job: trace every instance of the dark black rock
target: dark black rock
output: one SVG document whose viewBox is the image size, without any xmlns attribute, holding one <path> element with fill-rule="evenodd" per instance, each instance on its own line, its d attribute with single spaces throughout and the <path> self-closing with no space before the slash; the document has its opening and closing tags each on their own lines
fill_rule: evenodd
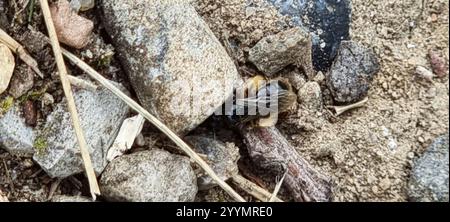
<svg viewBox="0 0 450 222">
<path fill-rule="evenodd" d="M 316 70 L 325 71 L 330 67 L 342 40 L 349 40 L 350 38 L 349 32 L 351 19 L 351 0 L 267 0 L 277 7 L 282 14 L 292 17 L 294 23 L 309 29 L 313 37 L 313 62 Z"/>
<path fill-rule="evenodd" d="M 378 59 L 373 50 L 367 48 L 355 42 L 349 41 L 342 41 L 335 60 L 326 76 L 326 79 L 328 87 L 332 93 L 333 97 L 336 102 L 345 104 L 357 102 L 367 97 L 370 87 L 374 77 L 379 70 L 380 66 Z"/>
</svg>

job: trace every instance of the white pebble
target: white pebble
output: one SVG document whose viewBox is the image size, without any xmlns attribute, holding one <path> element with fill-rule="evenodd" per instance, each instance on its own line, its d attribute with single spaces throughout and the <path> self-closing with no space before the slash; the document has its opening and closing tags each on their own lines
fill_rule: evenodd
<svg viewBox="0 0 450 222">
<path fill-rule="evenodd" d="M 429 70 L 422 66 L 417 66 L 416 71 L 416 75 L 419 76 L 419 77 L 429 81 L 432 82 L 433 80 L 434 75 L 432 71 Z"/>
</svg>

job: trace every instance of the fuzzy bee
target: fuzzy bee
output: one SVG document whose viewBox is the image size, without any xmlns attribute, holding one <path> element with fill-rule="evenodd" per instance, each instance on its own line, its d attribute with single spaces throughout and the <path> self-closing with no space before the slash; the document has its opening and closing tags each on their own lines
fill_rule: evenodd
<svg viewBox="0 0 450 222">
<path fill-rule="evenodd" d="M 233 96 L 232 105 L 225 109 L 225 112 L 229 120 L 230 120 L 235 124 L 242 124 L 252 122 L 261 127 L 268 127 L 273 126 L 277 123 L 279 114 L 288 111 L 297 100 L 297 96 L 294 92 L 290 84 L 286 79 L 280 78 L 271 80 L 259 75 L 249 79 L 241 88 L 237 89 Z"/>
</svg>

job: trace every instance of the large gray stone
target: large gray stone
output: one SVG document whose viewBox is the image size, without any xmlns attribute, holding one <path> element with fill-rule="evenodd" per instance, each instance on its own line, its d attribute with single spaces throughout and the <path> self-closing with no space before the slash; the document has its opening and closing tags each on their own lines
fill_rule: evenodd
<svg viewBox="0 0 450 222">
<path fill-rule="evenodd" d="M 343 41 L 339 49 L 338 54 L 330 70 L 326 76 L 327 84 L 333 95 L 335 101 L 341 103 L 352 103 L 357 102 L 365 98 L 367 95 L 374 77 L 378 73 L 380 66 L 378 59 L 373 50 L 366 48 L 358 43 L 351 41 Z"/>
<path fill-rule="evenodd" d="M 313 62 L 316 70 L 327 71 L 331 65 L 333 61 L 342 40 L 350 40 L 351 6 L 351 0 L 266 0 L 272 3 L 282 14 L 291 17 L 294 23 L 295 24 L 309 29 L 312 36 L 313 46 Z"/>
<path fill-rule="evenodd" d="M 4 149 L 13 154 L 23 156 L 32 156 L 34 152 L 33 146 L 35 135 L 34 129 L 26 125 L 25 120 L 22 116 L 20 107 L 18 105 L 14 105 L 2 116 L 0 112 L 0 147 Z"/>
<path fill-rule="evenodd" d="M 311 39 L 309 33 L 297 27 L 271 36 L 268 36 L 259 41 L 249 52 L 249 60 L 261 71 L 268 76 L 272 76 L 277 73 L 290 64 L 295 64 L 301 66 L 308 77 L 312 79 L 314 70 L 312 66 L 311 47 Z"/>
<path fill-rule="evenodd" d="M 220 141 L 210 138 L 199 136 L 191 136 L 183 138 L 192 145 L 193 149 L 198 153 L 206 155 L 208 163 L 211 165 L 215 173 L 223 180 L 227 180 L 231 178 L 239 173 L 237 162 L 240 159 L 239 150 L 233 143 L 224 143 Z M 217 184 L 210 176 L 206 175 L 200 175 L 197 181 L 199 190 L 206 190 L 217 186 Z"/>
<path fill-rule="evenodd" d="M 127 105 L 106 89 L 100 88 L 94 91 L 81 90 L 74 92 L 74 97 L 81 124 L 91 157 L 94 169 L 99 175 L 107 164 L 106 157 L 107 152 L 114 140 L 123 121 L 127 116 L 129 109 Z M 39 151 L 34 154 L 34 160 L 52 177 L 64 178 L 84 171 L 83 163 L 76 135 L 73 129 L 72 122 L 70 114 L 67 110 L 67 103 L 64 101 L 57 105 L 55 109 L 47 118 L 46 123 L 37 135 L 35 144 L 38 143 Z"/>
<path fill-rule="evenodd" d="M 128 155 L 122 156 L 112 161 L 105 170 L 100 180 L 100 188 L 103 196 L 110 201 L 152 202 L 187 202 L 194 201 L 197 191 L 196 176 L 190 164 L 189 158 L 172 154 L 166 151 L 155 149 L 148 150 Z"/>
<path fill-rule="evenodd" d="M 100 4 L 102 9 L 102 18 L 108 32 L 112 38 L 121 60 L 140 101 L 143 106 L 177 133 L 181 135 L 187 133 L 208 118 L 230 96 L 238 78 L 238 74 L 234 63 L 218 40 L 187 0 L 136 0 L 124 1 L 102 0 Z"/>
<path fill-rule="evenodd" d="M 424 154 L 415 162 L 409 183 L 408 189 L 408 193 L 410 200 L 420 202 L 449 202 L 449 135 L 447 134 L 436 139 Z"/>
</svg>

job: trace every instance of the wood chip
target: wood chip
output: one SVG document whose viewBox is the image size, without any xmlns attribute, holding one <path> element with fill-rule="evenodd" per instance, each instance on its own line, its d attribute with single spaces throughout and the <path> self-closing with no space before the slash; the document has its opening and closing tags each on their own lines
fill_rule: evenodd
<svg viewBox="0 0 450 222">
<path fill-rule="evenodd" d="M 21 60 L 25 62 L 28 66 L 32 68 L 34 72 L 42 78 L 43 78 L 43 74 L 40 71 L 37 64 L 36 60 L 33 59 L 22 46 L 4 31 L 0 28 L 0 43 L 4 44 L 11 50 L 16 54 L 18 55 Z"/>
<path fill-rule="evenodd" d="M 129 118 L 124 121 L 116 138 L 112 146 L 109 150 L 107 156 L 107 161 L 111 161 L 120 156 L 124 154 L 127 150 L 131 149 L 132 146 L 136 138 L 140 133 L 143 127 L 145 120 L 142 115 L 136 115 L 136 116 Z"/>
<path fill-rule="evenodd" d="M 87 90 L 94 91 L 98 89 L 98 86 L 94 84 L 89 81 L 76 77 L 71 75 L 67 75 L 67 77 L 70 83 L 74 86 L 78 88 L 86 89 Z"/>
<path fill-rule="evenodd" d="M 6 195 L 3 194 L 1 190 L 0 191 L 0 203 L 3 202 L 9 202 L 8 197 L 7 199 Z"/>
<path fill-rule="evenodd" d="M 2 94 L 8 87 L 14 70 L 15 64 L 14 57 L 12 53 L 9 48 L 5 45 L 1 43 L 0 44 L 0 94 Z"/>
</svg>

